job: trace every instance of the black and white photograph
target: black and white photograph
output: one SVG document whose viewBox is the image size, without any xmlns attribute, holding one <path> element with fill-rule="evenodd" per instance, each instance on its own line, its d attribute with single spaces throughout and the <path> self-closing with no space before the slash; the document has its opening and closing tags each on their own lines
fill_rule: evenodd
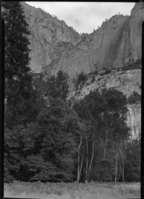
<svg viewBox="0 0 144 199">
<path fill-rule="evenodd" d="M 55 199 L 141 199 L 141 119 L 142 59 L 142 24 L 144 20 L 144 2 L 102 2 L 26 1 L 1 1 L 1 15 L 4 25 L 3 31 L 4 35 L 4 144 L 3 195 L 7 198 L 32 198 Z"/>
</svg>

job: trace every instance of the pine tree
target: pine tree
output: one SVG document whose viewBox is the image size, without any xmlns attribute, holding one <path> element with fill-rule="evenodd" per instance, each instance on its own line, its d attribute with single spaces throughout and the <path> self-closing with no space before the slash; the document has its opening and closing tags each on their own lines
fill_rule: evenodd
<svg viewBox="0 0 144 199">
<path fill-rule="evenodd" d="M 68 96 L 69 90 L 68 78 L 69 78 L 68 74 L 64 72 L 61 69 L 57 74 L 56 78 L 53 74 L 47 81 L 47 95 L 52 98 L 59 98 L 64 100 L 65 102 L 67 97 Z"/>
<path fill-rule="evenodd" d="M 35 99 L 35 93 L 32 86 L 32 78 L 28 73 L 30 70 L 29 66 L 28 66 L 30 58 L 29 57 L 29 53 L 30 51 L 28 46 L 30 43 L 27 37 L 30 33 L 28 30 L 28 25 L 25 19 L 24 13 L 20 2 L 12 1 L 2 2 L 2 3 L 2 16 L 4 20 L 5 26 L 5 102 L 6 100 L 5 109 L 5 120 L 8 127 L 11 128 L 16 123 L 22 124 L 26 122 L 33 114 L 32 112 L 34 111 L 33 102 Z"/>
</svg>

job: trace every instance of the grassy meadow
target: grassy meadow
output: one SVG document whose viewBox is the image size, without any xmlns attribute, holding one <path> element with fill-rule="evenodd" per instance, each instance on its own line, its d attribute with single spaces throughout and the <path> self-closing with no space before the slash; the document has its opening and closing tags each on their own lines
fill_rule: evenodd
<svg viewBox="0 0 144 199">
<path fill-rule="evenodd" d="M 14 183 L 4 184 L 4 197 L 24 198 L 28 197 L 31 198 L 37 198 L 58 199 L 105 199 L 132 198 L 136 198 L 140 197 L 140 183 L 101 183 L 91 182 L 86 184 L 82 183 L 75 183 L 77 182 L 71 183 L 51 183 L 31 182 L 33 183 L 27 182 L 12 182 Z"/>
</svg>

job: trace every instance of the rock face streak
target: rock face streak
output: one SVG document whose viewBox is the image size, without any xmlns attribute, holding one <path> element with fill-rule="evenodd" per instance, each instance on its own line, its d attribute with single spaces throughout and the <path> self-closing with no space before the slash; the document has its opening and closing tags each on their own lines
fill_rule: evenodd
<svg viewBox="0 0 144 199">
<path fill-rule="evenodd" d="M 105 20 L 99 28 L 90 34 L 78 34 L 72 27 L 68 27 L 65 22 L 60 20 L 54 16 L 54 17 L 40 9 L 37 9 L 24 3 L 22 3 L 31 34 L 29 38 L 30 40 L 30 50 L 31 48 L 30 57 L 31 57 L 30 66 L 33 72 L 42 72 L 44 80 L 45 79 L 52 74 L 56 75 L 56 74 L 60 69 L 68 73 L 71 79 L 81 72 L 87 73 L 91 73 L 95 71 L 99 71 L 105 68 L 106 69 L 118 68 L 123 67 L 124 64 L 141 58 L 142 21 L 144 21 L 144 3 L 136 3 L 131 12 L 131 16 L 116 15 L 107 20 Z M 114 87 L 121 91 L 127 95 L 131 95 L 134 90 L 140 93 L 139 85 L 141 84 L 141 74 L 140 70 L 136 72 L 134 71 L 125 72 L 122 74 L 110 74 L 109 80 L 105 80 L 106 76 L 101 79 L 100 81 L 96 79 L 94 83 L 90 85 L 90 90 L 100 86 L 100 82 L 108 87 Z M 133 137 L 137 136 L 140 129 L 141 110 L 140 105 L 129 105 L 128 121 L 128 125 L 132 127 L 132 133 Z M 89 86 L 86 86 L 82 91 L 82 96 L 87 95 Z"/>
<path fill-rule="evenodd" d="M 131 126 L 132 132 L 131 136 L 132 138 L 133 139 L 134 139 L 138 137 L 140 134 L 141 136 L 141 105 L 139 104 L 132 104 L 134 105 L 129 105 L 128 107 L 129 111 L 128 114 L 128 118 L 127 123 L 130 128 Z"/>
<path fill-rule="evenodd" d="M 49 14 L 38 8 L 37 9 L 24 3 L 22 3 L 25 13 L 28 24 L 29 23 L 31 34 L 30 38 L 31 46 L 30 44 L 31 53 L 30 55 L 31 59 L 30 66 L 33 71 L 36 72 L 44 71 L 45 75 L 47 74 L 56 74 L 59 69 L 61 69 L 69 73 L 70 77 L 74 77 L 76 73 L 85 72 L 85 73 L 92 72 L 96 70 L 100 70 L 103 68 L 114 68 L 122 67 L 124 63 L 128 61 L 133 58 L 135 60 L 141 58 L 141 38 L 142 22 L 144 19 L 144 3 L 136 3 L 134 7 L 131 12 L 131 16 L 116 15 L 102 23 L 101 27 L 96 30 L 90 34 L 84 34 L 80 35 L 72 28 L 67 26 L 65 22 L 53 17 Z"/>
<path fill-rule="evenodd" d="M 30 46 L 31 51 L 30 55 L 31 59 L 30 66 L 33 72 L 41 72 L 41 70 L 46 70 L 50 71 L 50 65 L 58 59 L 59 54 L 60 53 L 56 50 L 59 49 L 58 43 L 61 42 L 65 44 L 67 41 L 71 46 L 76 45 L 76 44 L 80 38 L 80 35 L 74 30 L 66 25 L 67 24 L 63 21 L 58 20 L 57 17 L 53 17 L 49 14 L 38 8 L 38 9 L 35 8 L 24 3 L 22 3 L 24 10 L 27 22 L 28 22 L 30 31 L 31 31 L 30 40 L 31 45 Z M 56 53 L 54 52 L 57 51 Z"/>
</svg>

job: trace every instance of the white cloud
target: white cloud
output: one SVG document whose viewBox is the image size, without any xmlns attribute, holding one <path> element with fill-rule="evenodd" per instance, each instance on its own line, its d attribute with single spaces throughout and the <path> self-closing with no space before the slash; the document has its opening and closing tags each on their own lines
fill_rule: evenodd
<svg viewBox="0 0 144 199">
<path fill-rule="evenodd" d="M 131 11 L 134 6 L 134 3 L 113 3 L 87 2 L 25 2 L 28 4 L 37 8 L 40 8 L 52 15 L 53 15 L 57 16 L 60 20 L 64 20 L 67 24 L 68 26 L 72 26 L 77 32 L 81 32 L 90 33 L 99 26 L 101 26 L 102 22 L 107 18 L 108 19 L 114 15 L 120 13 L 124 15 L 130 15 Z"/>
</svg>

